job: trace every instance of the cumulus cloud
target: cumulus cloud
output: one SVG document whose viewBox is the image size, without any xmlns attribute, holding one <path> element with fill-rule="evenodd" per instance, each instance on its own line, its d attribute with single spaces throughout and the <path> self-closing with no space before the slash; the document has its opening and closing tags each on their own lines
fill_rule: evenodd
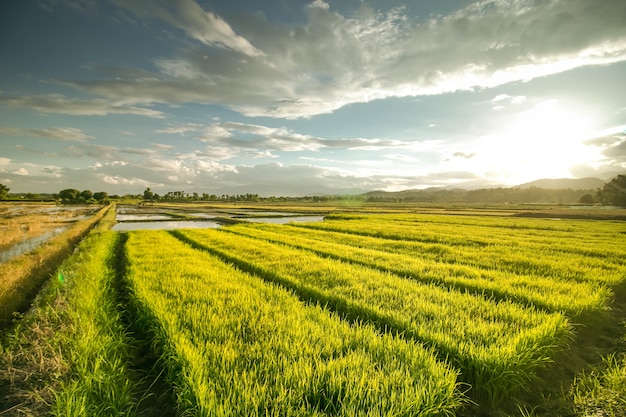
<svg viewBox="0 0 626 417">
<path fill-rule="evenodd" d="M 30 181 L 38 183 L 56 179 L 61 177 L 62 168 L 54 165 L 46 164 L 45 165 L 26 162 L 27 163 L 20 163 L 8 158 L 0 158 L 0 171 L 6 182 L 11 182 L 18 177 L 20 184 Z"/>
<path fill-rule="evenodd" d="M 117 175 L 103 175 L 102 179 L 104 183 L 118 186 L 120 185 L 136 187 L 147 187 L 151 185 L 151 182 L 143 179 L 137 178 L 127 178 Z"/>
<path fill-rule="evenodd" d="M 29 108 L 44 113 L 52 113 L 70 115 L 103 116 L 113 114 L 124 114 L 142 116 L 153 118 L 165 118 L 165 113 L 151 109 L 143 108 L 99 98 L 95 99 L 82 99 L 68 98 L 59 94 L 50 94 L 48 95 L 22 96 L 21 97 L 4 95 L 0 97 L 0 104 L 15 108 Z"/>
<path fill-rule="evenodd" d="M 216 146 L 247 150 L 276 151 L 292 152 L 299 151 L 318 151 L 324 148 L 351 150 L 362 150 L 375 151 L 393 148 L 410 148 L 416 145 L 412 142 L 405 142 L 397 140 L 374 138 L 349 138 L 329 139 L 298 133 L 284 127 L 270 127 L 261 125 L 236 122 L 223 122 L 209 125 L 203 127 L 197 124 L 166 128 L 157 130 L 158 133 L 171 133 L 184 134 L 190 131 L 196 132 L 196 138 L 201 141 L 210 143 Z"/>
<path fill-rule="evenodd" d="M 619 166 L 624 169 L 626 169 L 626 131 L 621 128 L 613 128 L 608 134 L 589 139 L 585 143 L 592 146 L 602 148 L 601 154 L 607 159 L 603 162 L 616 166 Z"/>
<path fill-rule="evenodd" d="M 599 177 L 607 180 L 616 175 L 623 173 L 626 169 L 626 129 L 622 126 L 609 129 L 587 140 L 585 144 L 600 151 L 599 153 L 600 157 L 593 161 L 581 164 L 577 164 L 571 167 L 572 174 L 578 177 Z"/>
<path fill-rule="evenodd" d="M 6 158 L 0 158 L 0 174 L 9 181 L 19 176 L 21 167 L 29 172 L 29 176 L 20 178 L 20 190 L 40 192 L 43 185 L 55 191 L 70 187 L 81 189 L 103 190 L 112 193 L 140 193 L 147 187 L 160 194 L 170 191 L 184 190 L 190 192 L 223 194 L 244 193 L 255 193 L 264 196 L 278 195 L 295 196 L 318 194 L 333 194 L 360 193 L 376 189 L 392 191 L 409 188 L 422 188 L 451 184 L 467 184 L 476 178 L 473 174 L 461 172 L 409 175 L 372 174 L 368 168 L 361 173 L 343 169 L 306 164 L 285 165 L 279 162 L 253 165 L 237 165 L 225 164 L 207 155 L 211 152 L 219 152 L 213 148 L 206 151 L 195 151 L 182 154 L 154 155 L 150 157 L 126 161 L 103 160 L 84 168 L 65 168 L 28 164 L 21 166 Z M 108 149 L 109 154 L 122 150 Z"/>
<path fill-rule="evenodd" d="M 497 111 L 502 110 L 511 105 L 520 104 L 526 102 L 526 96 L 511 96 L 507 94 L 499 94 L 491 100 L 493 110 Z"/>
<path fill-rule="evenodd" d="M 149 77 L 121 80 L 116 79 L 75 82 L 74 86 L 109 99 L 140 103 L 219 103 L 249 116 L 297 118 L 331 112 L 349 103 L 366 102 L 382 98 L 426 95 L 495 86 L 514 81 L 531 79 L 587 65 L 604 64 L 626 60 L 626 26 L 622 23 L 626 12 L 626 3 L 620 0 L 607 0 L 591 4 L 586 0 L 569 0 L 521 1 L 489 0 L 479 1 L 446 16 L 435 16 L 425 21 L 412 21 L 401 8 L 382 12 L 363 5 L 350 15 L 332 11 L 324 1 L 315 1 L 305 8 L 307 19 L 302 25 L 279 26 L 258 14 L 227 23 L 191 0 L 142 2 L 121 0 L 115 3 L 142 18 L 157 18 L 177 28 L 184 28 L 191 38 L 201 41 L 204 45 L 189 45 L 175 57 L 155 59 L 159 71 Z M 206 47 L 221 44 L 227 49 Z M 245 39 L 254 39 L 255 48 Z"/>
<path fill-rule="evenodd" d="M 38 137 L 63 141 L 78 142 L 84 142 L 89 139 L 95 139 L 94 137 L 85 133 L 80 129 L 68 127 L 60 128 L 45 128 L 41 129 L 27 128 L 20 128 L 0 127 L 0 134 L 11 136 L 32 137 Z"/>
</svg>

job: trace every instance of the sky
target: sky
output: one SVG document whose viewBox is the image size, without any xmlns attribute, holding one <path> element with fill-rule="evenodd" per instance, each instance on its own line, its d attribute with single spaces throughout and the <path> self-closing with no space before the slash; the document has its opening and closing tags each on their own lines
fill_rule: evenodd
<svg viewBox="0 0 626 417">
<path fill-rule="evenodd" d="M 0 3 L 0 182 L 13 192 L 54 193 L 66 188 L 107 192 L 111 194 L 181 191 L 221 195 L 251 193 L 266 196 L 296 196 L 449 187 L 466 189 L 516 185 L 542 178 L 610 178 L 626 170 L 626 0 L 412 0 L 272 0 L 20 0 Z"/>
</svg>

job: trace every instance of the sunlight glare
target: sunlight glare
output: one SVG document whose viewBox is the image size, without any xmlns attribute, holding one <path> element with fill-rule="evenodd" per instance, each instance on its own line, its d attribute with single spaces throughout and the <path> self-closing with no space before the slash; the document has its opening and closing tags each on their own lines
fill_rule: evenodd
<svg viewBox="0 0 626 417">
<path fill-rule="evenodd" d="M 593 119 L 586 112 L 565 106 L 554 99 L 542 103 L 518 115 L 512 124 L 503 128 L 499 133 L 491 137 L 490 144 L 491 148 L 489 165 L 498 165 L 491 168 L 504 174 L 506 181 L 512 184 L 543 178 L 558 178 L 573 177 L 569 169 L 576 164 L 592 163 L 598 156 L 596 151 L 583 143 L 593 132 Z"/>
</svg>

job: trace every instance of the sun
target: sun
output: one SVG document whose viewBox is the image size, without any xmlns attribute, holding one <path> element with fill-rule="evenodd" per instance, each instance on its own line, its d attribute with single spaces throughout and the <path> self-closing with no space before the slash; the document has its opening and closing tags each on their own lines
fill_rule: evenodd
<svg viewBox="0 0 626 417">
<path fill-rule="evenodd" d="M 541 178 L 554 178 L 571 177 L 570 168 L 576 165 L 590 163 L 599 157 L 594 149 L 584 143 L 594 130 L 592 114 L 554 100 L 550 100 L 541 103 L 517 115 L 499 130 L 489 137 L 486 149 L 490 159 L 487 164 L 513 184 Z"/>
</svg>

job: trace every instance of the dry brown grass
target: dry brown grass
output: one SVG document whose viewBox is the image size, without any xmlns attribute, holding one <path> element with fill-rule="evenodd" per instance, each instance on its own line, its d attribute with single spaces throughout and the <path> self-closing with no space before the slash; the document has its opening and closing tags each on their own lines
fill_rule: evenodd
<svg viewBox="0 0 626 417">
<path fill-rule="evenodd" d="M 50 239 L 37 248 L 30 252 L 16 257 L 0 265 L 0 327 L 7 325 L 11 320 L 15 312 L 24 311 L 28 306 L 30 301 L 45 280 L 53 273 L 55 269 L 72 251 L 74 247 L 80 240 L 102 217 L 109 210 L 107 206 L 90 218 L 75 222 L 71 228 Z"/>
</svg>

